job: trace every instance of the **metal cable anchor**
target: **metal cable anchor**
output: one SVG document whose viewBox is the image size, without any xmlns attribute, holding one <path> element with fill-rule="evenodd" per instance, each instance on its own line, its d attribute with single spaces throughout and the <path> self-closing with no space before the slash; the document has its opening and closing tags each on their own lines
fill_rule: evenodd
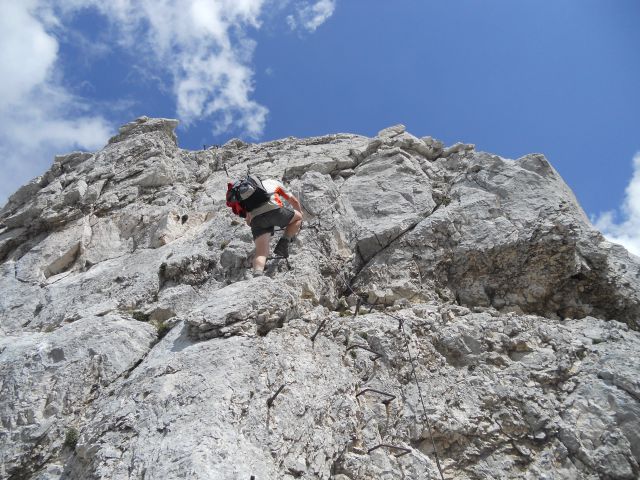
<svg viewBox="0 0 640 480">
<path fill-rule="evenodd" d="M 344 351 L 349 351 L 353 349 L 361 349 L 369 352 L 374 354 L 375 356 L 371 357 L 371 361 L 375 361 L 383 356 L 379 353 L 363 345 L 355 344 L 350 346 Z"/>
<path fill-rule="evenodd" d="M 286 385 L 284 383 L 275 393 L 275 394 L 268 398 L 266 403 L 267 403 L 268 408 L 270 408 L 276 398 L 280 393 Z"/>
<path fill-rule="evenodd" d="M 392 394 L 371 388 L 365 388 L 356 394 L 356 398 L 363 394 L 367 392 L 372 392 L 383 396 L 390 397 L 385 400 L 381 400 L 383 404 L 387 405 L 396 398 L 396 396 Z"/>
<path fill-rule="evenodd" d="M 311 337 L 311 341 L 314 342 L 317 336 L 320 332 L 326 323 L 327 322 L 327 318 L 326 318 L 322 320 L 322 321 L 315 332 Z"/>
<path fill-rule="evenodd" d="M 398 450 L 402 452 L 394 455 L 397 458 L 407 454 L 411 453 L 411 450 L 407 448 L 388 444 L 379 444 L 370 449 L 369 449 L 367 453 L 369 454 L 373 451 L 379 448 L 387 448 L 393 450 Z"/>
</svg>

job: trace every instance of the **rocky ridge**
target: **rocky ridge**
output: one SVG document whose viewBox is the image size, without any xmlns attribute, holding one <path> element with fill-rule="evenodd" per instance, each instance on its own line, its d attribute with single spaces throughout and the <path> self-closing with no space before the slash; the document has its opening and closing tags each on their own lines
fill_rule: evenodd
<svg viewBox="0 0 640 480">
<path fill-rule="evenodd" d="M 344 134 L 252 144 L 236 140 L 202 151 L 184 151 L 176 145 L 175 120 L 142 118 L 124 126 L 101 151 L 58 156 L 48 172 L 18 190 L 0 212 L 0 477 L 12 479 L 110 478 L 333 479 L 339 480 L 440 478 L 435 453 L 447 479 L 519 478 L 524 479 L 634 479 L 640 475 L 640 261 L 594 230 L 569 189 L 542 154 L 507 160 L 462 143 L 447 147 L 430 137 L 415 138 L 401 126 L 388 127 L 373 138 Z M 290 264 L 270 262 L 266 277 L 243 280 L 253 249 L 249 229 L 224 206 L 227 178 L 247 173 L 283 179 L 302 202 L 306 221 L 292 249 Z"/>
</svg>

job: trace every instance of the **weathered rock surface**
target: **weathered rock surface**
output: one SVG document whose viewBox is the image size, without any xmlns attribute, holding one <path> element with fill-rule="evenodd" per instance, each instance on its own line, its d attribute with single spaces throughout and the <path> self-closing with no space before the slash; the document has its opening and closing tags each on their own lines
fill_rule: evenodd
<svg viewBox="0 0 640 480">
<path fill-rule="evenodd" d="M 102 151 L 57 156 L 50 170 L 18 190 L 0 212 L 0 477 L 12 479 L 291 479 L 363 479 L 439 478 L 438 459 L 446 479 L 636 479 L 640 474 L 640 259 L 607 241 L 592 227 L 567 186 L 541 154 L 510 161 L 461 143 L 448 147 L 430 137 L 415 138 L 400 125 L 384 129 L 374 138 L 343 134 L 251 144 L 235 139 L 221 147 L 196 152 L 179 149 L 174 132 L 176 120 L 141 118 L 124 126 Z M 225 207 L 226 172 L 237 178 L 249 169 L 257 175 L 284 179 L 304 205 L 305 223 L 292 248 L 290 264 L 270 263 L 266 277 L 243 279 L 253 251 L 250 230 Z"/>
</svg>

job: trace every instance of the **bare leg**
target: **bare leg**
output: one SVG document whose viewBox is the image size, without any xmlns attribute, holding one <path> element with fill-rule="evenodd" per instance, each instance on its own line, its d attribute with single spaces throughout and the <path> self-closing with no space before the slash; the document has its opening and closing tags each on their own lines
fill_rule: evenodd
<svg viewBox="0 0 640 480">
<path fill-rule="evenodd" d="M 294 216 L 291 221 L 285 229 L 284 236 L 289 239 L 293 238 L 299 231 L 301 226 L 302 217 L 302 213 L 300 211 L 294 210 Z"/>
<path fill-rule="evenodd" d="M 267 256 L 269 252 L 270 240 L 271 234 L 267 232 L 261 235 L 254 240 L 255 248 L 255 254 L 253 262 L 253 269 L 256 270 L 263 271 L 265 266 Z"/>
</svg>

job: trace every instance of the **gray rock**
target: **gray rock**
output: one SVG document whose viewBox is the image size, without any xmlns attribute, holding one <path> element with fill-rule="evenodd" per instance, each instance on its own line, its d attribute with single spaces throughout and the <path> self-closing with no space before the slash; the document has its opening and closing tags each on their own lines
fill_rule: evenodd
<svg viewBox="0 0 640 480">
<path fill-rule="evenodd" d="M 58 156 L 48 171 L 17 191 L 0 213 L 0 477 L 46 479 L 129 478 L 364 479 L 439 478 L 437 459 L 447 478 L 584 479 L 631 479 L 640 476 L 640 264 L 621 247 L 608 243 L 591 225 L 564 181 L 540 153 L 513 161 L 478 151 L 471 144 L 447 145 L 430 137 L 416 138 L 400 125 L 381 130 L 375 138 L 344 134 L 252 144 L 234 138 L 221 147 L 192 152 L 177 148 L 174 120 L 140 118 L 124 126 L 102 151 Z M 301 201 L 305 218 L 287 262 L 269 261 L 264 277 L 246 276 L 254 250 L 249 229 L 225 205 L 227 173 L 238 178 L 249 170 L 259 176 L 283 179 Z"/>
<path fill-rule="evenodd" d="M 148 351 L 155 337 L 155 329 L 148 325 L 118 317 L 107 316 L 102 318 L 84 318 L 50 333 L 25 333 L 0 339 L 0 376 L 2 383 L 0 398 L 0 410 L 2 414 L 2 434 L 0 445 L 3 456 L 3 474 L 10 478 L 27 477 L 50 462 L 55 462 L 57 453 L 69 448 L 69 432 L 80 428 L 78 420 L 82 411 L 99 396 L 106 395 L 116 380 L 126 375 Z"/>
</svg>

